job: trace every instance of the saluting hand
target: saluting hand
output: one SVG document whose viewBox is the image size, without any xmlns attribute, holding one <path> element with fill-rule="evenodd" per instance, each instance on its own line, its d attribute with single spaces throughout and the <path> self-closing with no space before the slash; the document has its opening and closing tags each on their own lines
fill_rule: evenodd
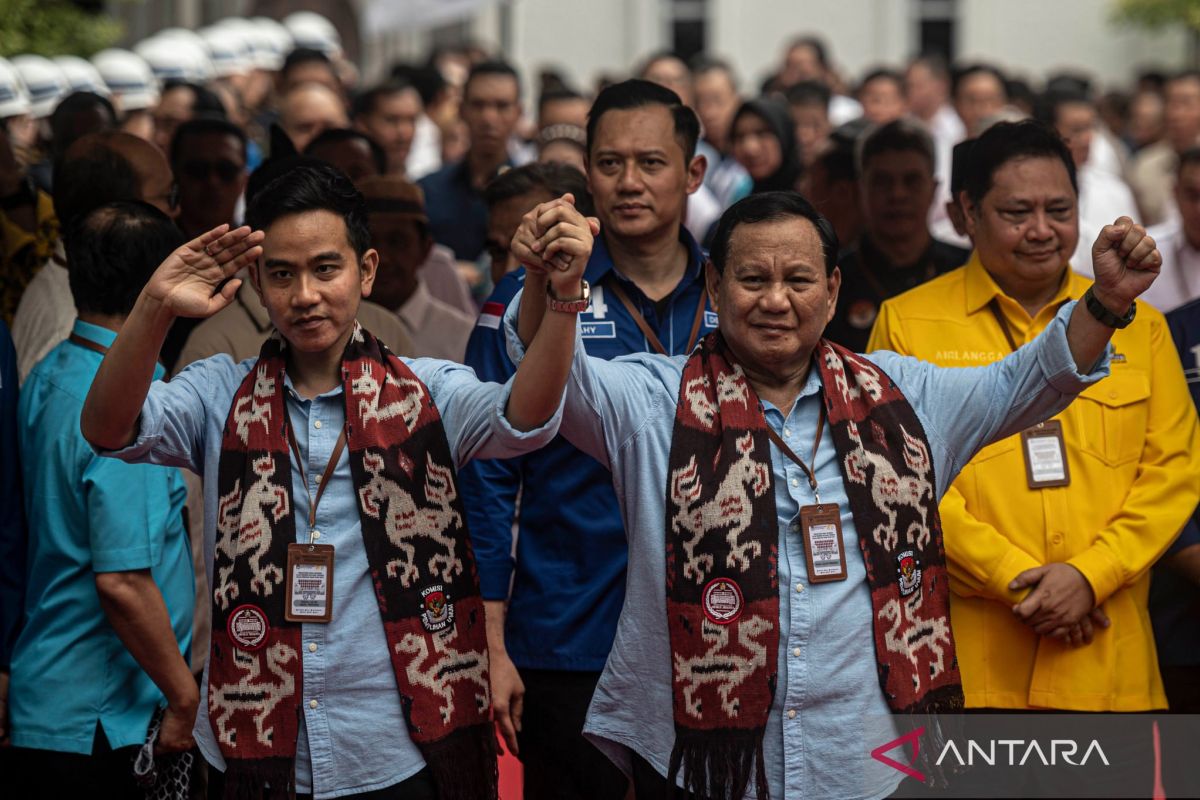
<svg viewBox="0 0 1200 800">
<path fill-rule="evenodd" d="M 176 316 L 200 318 L 209 317 L 230 304 L 242 281 L 233 277 L 239 270 L 254 262 L 262 253 L 261 243 L 266 235 L 246 226 L 230 231 L 228 225 L 222 225 L 185 244 L 169 255 L 151 277 L 145 289 L 148 296 L 157 301 Z"/>
<path fill-rule="evenodd" d="M 1153 238 L 1148 236 L 1144 227 L 1136 224 L 1128 216 L 1123 216 L 1101 230 L 1092 248 L 1092 259 L 1095 278 L 1094 293 L 1104 306 L 1119 316 L 1123 316 L 1135 299 L 1150 287 L 1162 267 L 1162 258 Z"/>
</svg>

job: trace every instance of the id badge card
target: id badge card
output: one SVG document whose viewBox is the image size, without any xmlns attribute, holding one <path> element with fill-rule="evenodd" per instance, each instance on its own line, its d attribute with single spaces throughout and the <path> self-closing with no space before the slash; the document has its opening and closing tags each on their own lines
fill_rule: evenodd
<svg viewBox="0 0 1200 800">
<path fill-rule="evenodd" d="M 846 559 L 843 545 L 839 506 L 833 504 L 805 505 L 800 508 L 800 523 L 810 583 L 819 583 L 839 581 L 847 579 Z"/>
<path fill-rule="evenodd" d="M 1028 488 L 1033 489 L 1070 486 L 1070 478 L 1062 425 L 1059 420 L 1049 420 L 1021 432 L 1022 450 L 1025 460 Z"/>
<path fill-rule="evenodd" d="M 293 622 L 305 622 L 328 623 L 332 618 L 333 575 L 334 565 L 334 546 L 327 545 L 290 543 L 288 547 L 287 559 L 285 620 Z"/>
</svg>

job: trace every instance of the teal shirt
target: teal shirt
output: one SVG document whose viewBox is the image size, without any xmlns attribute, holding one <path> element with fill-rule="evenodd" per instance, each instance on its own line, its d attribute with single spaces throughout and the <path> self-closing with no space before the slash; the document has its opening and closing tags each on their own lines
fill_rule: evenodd
<svg viewBox="0 0 1200 800">
<path fill-rule="evenodd" d="M 181 655 L 190 651 L 194 602 L 194 580 L 189 543 L 182 516 L 187 493 L 181 472 L 175 468 L 129 464 L 96 455 L 79 430 L 83 401 L 102 360 L 100 353 L 67 340 L 59 344 L 34 369 L 22 387 L 18 410 L 18 437 L 21 451 L 29 535 L 24 624 L 13 654 L 9 700 L 13 743 L 18 746 L 89 755 L 98 723 L 113 748 L 143 743 L 153 710 L 164 701 L 159 690 L 124 647 L 101 609 L 94 579 L 95 573 L 149 569 L 164 598 Z M 105 348 L 116 338 L 112 331 L 76 320 L 72 332 Z"/>
</svg>

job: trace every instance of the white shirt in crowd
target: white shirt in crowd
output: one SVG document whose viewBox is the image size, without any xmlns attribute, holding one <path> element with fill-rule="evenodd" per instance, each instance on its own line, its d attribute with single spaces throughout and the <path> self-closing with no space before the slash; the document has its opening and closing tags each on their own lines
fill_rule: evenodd
<svg viewBox="0 0 1200 800">
<path fill-rule="evenodd" d="M 70 288 L 68 270 L 56 261 L 65 261 L 65 252 L 60 239 L 53 255 L 33 278 L 22 295 L 13 321 L 12 334 L 17 356 L 20 383 L 24 381 L 35 365 L 58 344 L 70 335 L 77 314 Z"/>
<path fill-rule="evenodd" d="M 1141 299 L 1165 313 L 1200 296 L 1200 250 L 1188 242 L 1183 230 L 1181 221 L 1177 219 L 1148 228 L 1149 235 L 1154 239 L 1163 258 L 1160 274 L 1148 290 L 1141 295 Z"/>
<path fill-rule="evenodd" d="M 1090 159 L 1078 172 L 1077 177 L 1079 188 L 1079 240 L 1071 262 L 1074 271 L 1093 277 L 1091 249 L 1102 228 L 1122 216 L 1138 219 L 1138 210 L 1133 193 L 1125 181 L 1105 169 L 1094 167 Z"/>
</svg>

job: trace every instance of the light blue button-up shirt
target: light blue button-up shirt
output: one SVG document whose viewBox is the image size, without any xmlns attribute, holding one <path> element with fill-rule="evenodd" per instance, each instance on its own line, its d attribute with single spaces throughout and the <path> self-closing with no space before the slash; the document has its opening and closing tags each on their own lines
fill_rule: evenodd
<svg viewBox="0 0 1200 800">
<path fill-rule="evenodd" d="M 895 725 L 881 731 L 880 720 L 892 720 L 878 680 L 871 620 L 873 614 L 865 569 L 830 430 L 827 425 L 818 448 L 815 473 L 822 501 L 839 505 L 848 577 L 845 581 L 810 585 L 802 542 L 796 529 L 799 507 L 815 501 L 803 471 L 771 445 L 779 540 L 779 619 L 778 682 L 765 733 L 764 751 L 770 794 L 776 800 L 820 797 L 873 798 L 890 795 L 904 775 L 870 757 L 871 750 L 897 737 Z M 610 466 L 629 541 L 629 576 L 615 643 L 590 706 L 584 733 L 628 772 L 631 752 L 639 754 L 665 776 L 674 739 L 671 661 L 665 599 L 665 486 L 684 358 L 642 354 L 606 360 L 587 357 L 578 345 L 565 400 L 562 434 L 577 447 Z M 1082 390 L 1107 374 L 1107 355 L 1088 376 L 1078 374 L 1066 340 L 1066 324 L 1074 304 L 1070 302 L 1037 340 L 1000 362 L 981 368 L 947 369 L 885 351 L 866 356 L 892 378 L 911 403 L 926 432 L 934 460 L 938 499 L 978 448 L 1058 413 Z M 764 403 L 766 421 L 803 457 L 810 455 L 821 404 L 819 372 L 812 370 L 788 416 Z M 504 324 L 515 364 L 524 353 L 514 329 L 520 294 L 509 307 Z"/>
<path fill-rule="evenodd" d="M 307 542 L 315 530 L 319 543 L 335 546 L 333 621 L 329 624 L 307 623 L 302 626 L 303 692 L 296 762 L 296 790 L 325 799 L 381 789 L 411 777 L 425 765 L 421 754 L 408 735 L 366 555 L 347 448 L 343 452 L 319 504 L 314 529 L 308 527 L 309 496 L 294 457 L 291 474 L 297 541 Z M 131 447 L 114 454 L 126 460 L 171 464 L 191 468 L 203 477 L 205 509 L 204 553 L 211 592 L 221 434 L 236 390 L 256 360 L 236 364 L 224 354 L 192 364 L 167 384 L 154 384 L 143 407 L 138 438 Z M 561 410 L 540 429 L 522 433 L 509 426 L 503 415 L 512 384 L 480 383 L 470 369 L 450 362 L 431 359 L 403 360 L 427 387 L 441 415 L 456 468 L 474 457 L 501 458 L 524 454 L 543 445 L 556 435 Z M 344 422 L 344 400 L 342 387 L 310 400 L 300 397 L 285 379 L 287 408 L 313 498 Z M 194 735 L 206 760 L 220 770 L 225 766 L 207 715 L 207 694 L 203 690 Z"/>
</svg>

